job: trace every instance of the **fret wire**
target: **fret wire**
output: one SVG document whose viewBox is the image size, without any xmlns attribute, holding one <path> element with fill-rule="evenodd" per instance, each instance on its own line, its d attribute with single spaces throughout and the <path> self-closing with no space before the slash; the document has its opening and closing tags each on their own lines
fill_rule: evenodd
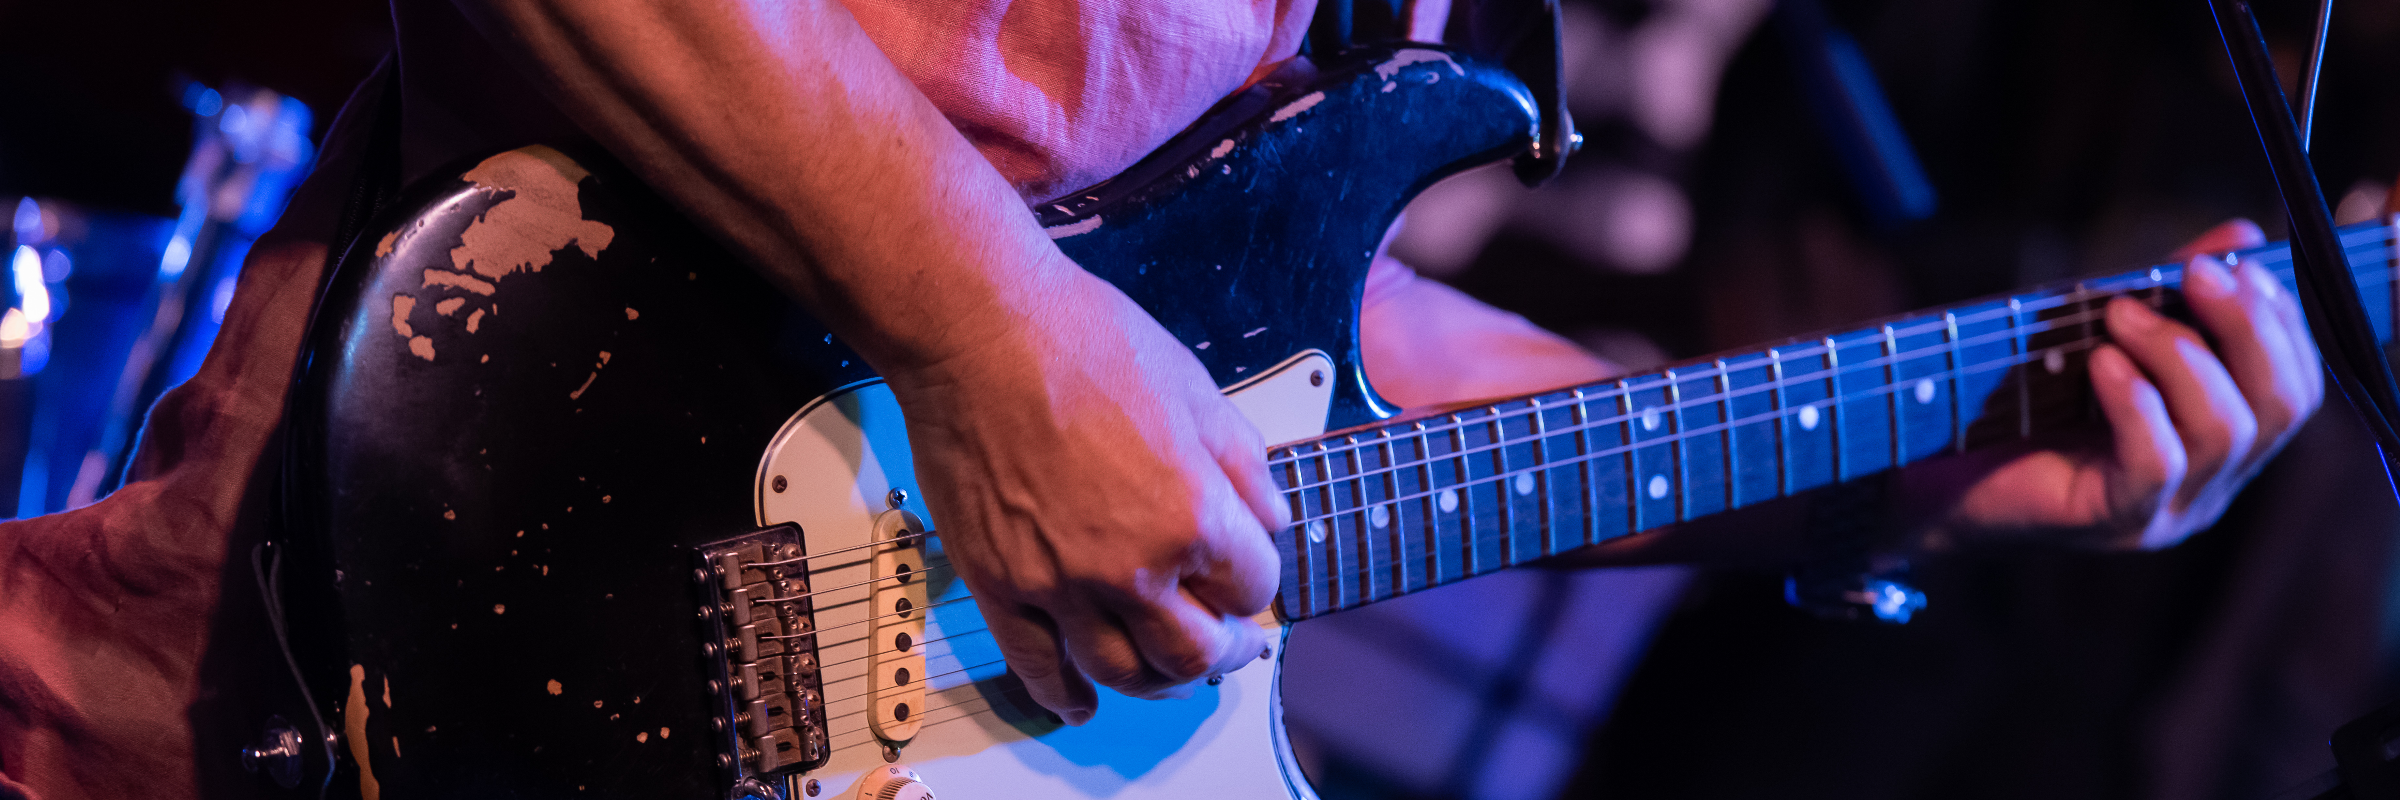
<svg viewBox="0 0 2400 800">
<path fill-rule="evenodd" d="M 1495 498 L 1496 526 L 1504 534 L 1501 543 L 1501 569 L 1513 566 L 1517 562 L 1513 537 L 1505 533 L 1513 530 L 1513 511 L 1510 488 L 1505 482 L 1499 485 Z M 1500 410 L 1496 405 L 1486 409 L 1489 421 L 1485 423 L 1493 444 L 1489 448 L 1495 474 L 1508 474 L 1506 449 L 1508 445 L 1506 431 L 1500 420 Z"/>
<path fill-rule="evenodd" d="M 2018 326 L 2025 311 L 2039 311 L 2060 306 L 2073 300 L 2069 295 L 2057 295 L 2026 304 L 2019 298 L 2011 298 L 2009 309 L 1997 309 L 1957 318 L 1957 322 L 1971 324 L 1989 318 L 2009 317 L 2013 328 Z M 2356 277 L 2362 286 L 2383 285 L 2400 286 L 2389 281 L 2393 269 L 2379 269 L 2372 271 L 2357 273 Z M 1925 330 L 1920 332 L 1914 328 L 1896 328 L 1904 335 L 1938 331 L 1945 323 L 1928 320 L 1923 323 Z M 2162 271 L 2174 274 L 2166 283 L 2180 283 L 2180 267 L 2159 267 Z M 2370 249 L 2388 253 L 2395 251 L 2393 246 L 2379 244 Z M 1792 355 L 1804 355 L 1823 345 L 1811 344 Z M 2346 254 L 2354 260 L 2369 254 L 2364 250 Z M 2090 318 L 2078 312 L 2069 318 L 2088 322 Z M 2275 270 L 2280 278 L 2290 278 L 2290 270 Z M 2280 256 L 2271 260 L 2288 261 L 2288 256 Z M 2253 260 L 2270 260 L 2263 256 Z M 2044 328 L 2045 332 L 2056 328 Z M 1852 366 L 1868 366 L 1862 363 Z"/>
<path fill-rule="evenodd" d="M 1539 547 L 1540 553 L 1545 556 L 1557 552 L 1552 535 L 1553 518 L 1551 514 L 1553 501 L 1548 483 L 1547 458 L 1546 424 L 1538 397 L 1529 401 L 1534 409 L 1530 419 L 1532 423 L 1534 471 L 1534 496 L 1537 500 Z"/>
<path fill-rule="evenodd" d="M 1640 505 L 1639 471 L 1633 443 L 1631 386 L 1627 380 L 1618 380 L 1617 385 L 1618 391 L 1615 396 L 1618 406 L 1617 424 L 1620 428 L 1620 448 L 1623 452 L 1624 470 L 1627 486 L 1626 496 L 1627 533 L 1640 530 L 1638 509 Z"/>
<path fill-rule="evenodd" d="M 2009 331 L 2012 335 L 2012 347 L 2015 358 L 2027 358 L 2030 348 L 2029 336 L 2023 327 L 2022 306 L 2018 299 L 2012 297 L 2008 302 L 2011 311 Z M 2020 440 L 2030 439 L 2032 435 L 2030 380 L 2020 380 L 2016 382 L 2017 405 L 2019 413 L 2019 428 Z"/>
<path fill-rule="evenodd" d="M 1373 559 L 1366 522 L 1366 496 L 1355 436 L 1346 437 L 1346 443 L 1353 446 L 1344 448 L 1344 461 L 1348 465 L 1350 477 L 1346 481 L 1351 489 L 1353 506 L 1350 515 L 1356 517 L 1354 521 L 1354 539 L 1358 557 L 1362 563 L 1372 565 Z M 1370 569 L 1358 583 L 1358 595 L 1362 603 L 1376 601 L 1373 573 Z M 1339 538 L 1338 528 L 1329 532 L 1329 537 Z"/>
<path fill-rule="evenodd" d="M 1318 536 L 1308 536 L 1308 546 L 1325 545 L 1325 601 L 1337 611 L 1350 606 L 1342 604 L 1342 578 L 1347 569 L 1342 569 L 1342 543 L 1332 530 L 1332 518 L 1334 514 L 1334 491 L 1332 487 L 1332 458 L 1323 443 L 1318 441 L 1318 477 L 1326 482 L 1318 486 L 1318 506 L 1325 510 L 1325 516 L 1314 520 L 1323 541 L 1318 541 Z"/>
<path fill-rule="evenodd" d="M 1415 423 L 1415 433 L 1410 437 L 1415 446 L 1417 457 L 1415 463 L 1419 472 L 1421 492 L 1426 495 L 1422 501 L 1421 519 L 1426 522 L 1425 572 L 1429 585 L 1437 584 L 1441 581 L 1440 556 L 1443 549 L 1440 540 L 1440 519 L 1436 502 L 1430 492 L 1433 482 L 1430 452 L 1430 447 L 1425 438 L 1426 425 L 1422 421 Z"/>
<path fill-rule="evenodd" d="M 1314 593 L 1316 585 L 1311 572 L 1315 560 L 1306 547 L 1304 530 L 1306 517 L 1305 492 L 1297 460 L 1284 463 L 1292 487 L 1287 493 L 1293 512 L 1294 525 L 1285 532 L 1286 539 L 1292 542 L 1295 560 L 1294 573 L 1297 577 L 1298 599 L 1304 616 L 1313 616 L 1316 612 Z"/>
<path fill-rule="evenodd" d="M 1448 434 L 1452 446 L 1450 458 L 1458 483 L 1448 489 L 1457 497 L 1456 512 L 1461 528 L 1461 574 L 1470 576 L 1482 573 L 1474 548 L 1476 537 L 1471 493 L 1468 489 L 1471 477 L 1466 459 L 1464 435 L 1460 415 L 1452 414 Z"/>
<path fill-rule="evenodd" d="M 1945 372 L 1949 372 L 1950 402 L 1952 416 L 1952 450 L 1956 453 L 1964 453 L 1966 449 L 1966 435 L 1968 423 L 1964 416 L 1962 375 L 1959 371 L 1961 364 L 1960 335 L 1955 313 L 1945 312 L 1945 326 L 1944 335 L 1947 351 L 1944 355 Z"/>
<path fill-rule="evenodd" d="M 1387 537 L 1394 564 L 1394 583 L 1400 593 L 1406 593 L 1414 590 L 1409 581 L 1406 566 L 1407 561 L 1406 536 L 1402 533 L 1401 506 L 1392 500 L 1400 493 L 1398 474 L 1388 468 L 1397 462 L 1396 453 L 1391 444 L 1391 436 L 1388 430 L 1378 430 L 1381 461 L 1385 468 L 1380 475 L 1383 501 L 1378 507 L 1386 509 L 1386 524 L 1383 529 Z"/>
<path fill-rule="evenodd" d="M 1582 461 L 1589 451 L 1586 423 L 1588 417 L 1584 392 L 1579 389 L 1573 391 L 1571 415 L 1578 473 L 1578 504 L 1585 522 L 1583 540 L 1586 545 L 1598 543 L 1598 532 L 1596 514 L 1596 486 L 1592 478 L 1591 465 Z"/>
<path fill-rule="evenodd" d="M 1844 469 L 1845 464 L 1843 426 L 1848 415 L 1844 413 L 1838 344 L 1835 337 L 1828 336 L 1823 339 L 1826 351 L 1823 357 L 1827 384 L 1828 410 L 1825 421 L 1828 426 L 1830 440 L 1832 444 L 1832 477 L 1837 483 L 1846 479 Z"/>
<path fill-rule="evenodd" d="M 1771 347 L 1768 351 L 1770 361 L 1771 411 L 1775 416 L 1773 422 L 1777 468 L 1778 496 L 1788 495 L 1792 493 L 1790 470 L 1786 449 L 1786 439 L 1789 434 L 1784 422 L 1789 408 L 1788 393 L 1781 352 Z"/>
<path fill-rule="evenodd" d="M 1683 411 L 1679 377 L 1673 369 L 1664 370 L 1667 404 L 1667 408 L 1660 410 L 1668 429 L 1663 440 L 1668 442 L 1669 465 L 1667 473 L 1676 477 L 1671 488 L 1671 518 L 1680 521 L 1687 518 L 1688 502 L 1686 491 L 1689 475 L 1680 434 L 1685 427 L 1682 423 Z"/>
<path fill-rule="evenodd" d="M 1997 309 L 1985 313 L 1993 316 L 2006 315 L 2011 323 L 2011 330 L 1953 342 L 1952 346 L 1972 345 L 1988 339 L 2010 338 L 2018 353 L 2029 352 L 2024 342 L 2027 335 L 2061 328 L 2069 324 L 2084 324 L 2087 328 L 2097 312 L 2078 313 L 2055 320 L 2040 321 L 2045 325 L 2038 330 L 2026 331 L 2022 320 L 2024 309 L 2031 308 L 2019 298 L 2010 298 L 2008 309 Z M 2391 270 L 2378 270 L 2358 277 L 2362 284 L 2384 284 L 2391 278 Z M 1946 326 L 1949 321 L 1927 321 L 1928 331 L 1940 329 L 1932 326 Z M 1960 321 L 1972 322 L 1984 314 L 1953 318 Z M 1822 342 L 1805 347 L 1803 351 L 1813 351 L 1825 346 Z M 2173 282 L 2180 277 L 2180 269 L 2175 269 L 2176 277 L 2167 281 Z M 2280 277 L 2289 277 L 2287 271 Z M 2049 303 L 2052 308 L 2058 303 Z M 1867 366 L 1865 363 L 1852 366 Z M 1905 353 L 1904 357 L 1916 353 Z"/>
<path fill-rule="evenodd" d="M 1903 410 L 1897 391 L 1886 393 L 1887 423 L 1890 429 L 1890 463 L 1895 466 L 1903 463 L 1904 445 L 1904 433 L 1901 421 Z M 1882 343 L 1884 356 L 1882 368 L 1885 386 L 1897 386 L 1899 382 L 1898 362 L 1895 355 L 1898 351 L 1897 338 L 1891 325 L 1884 325 L 1882 329 L 1883 338 Z"/>
<path fill-rule="evenodd" d="M 1734 428 L 1728 425 L 1720 434 L 1721 471 L 1724 476 L 1724 502 L 1721 510 L 1729 510 L 1737 507 L 1735 452 Z M 1722 358 L 1714 362 L 1717 372 L 1715 383 L 1720 421 L 1732 421 L 1735 413 L 1731 403 L 1732 393 L 1728 365 Z"/>
</svg>

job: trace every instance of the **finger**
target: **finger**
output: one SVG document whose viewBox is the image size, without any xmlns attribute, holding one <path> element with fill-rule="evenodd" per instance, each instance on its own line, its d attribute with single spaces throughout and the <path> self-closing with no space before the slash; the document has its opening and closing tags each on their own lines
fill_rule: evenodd
<svg viewBox="0 0 2400 800">
<path fill-rule="evenodd" d="M 2174 507 L 2181 510 L 2230 463 L 2241 463 L 2256 436 L 2257 421 L 2243 395 L 2223 365 L 2192 330 L 2157 313 L 2138 301 L 2120 296 L 2108 306 L 2108 327 L 2113 340 L 2161 393 L 2187 455 L 2186 477 Z"/>
<path fill-rule="evenodd" d="M 2111 429 L 2119 477 L 2113 490 L 2118 496 L 2109 504 L 2119 520 L 2137 525 L 2155 516 L 2160 500 L 2176 492 L 2184 481 L 2188 466 L 2187 455 L 2162 395 L 2117 346 L 2104 345 L 2094 350 L 2089 365 L 2096 396 Z"/>
<path fill-rule="evenodd" d="M 1229 496 L 1208 504 L 1209 517 L 1204 520 L 1179 580 L 1182 587 L 1192 592 L 1196 601 L 1213 615 L 1252 616 L 1267 609 L 1279 587 L 1280 558 L 1268 533 Z"/>
<path fill-rule="evenodd" d="M 2257 224 L 2245 218 L 2236 218 L 2220 224 L 2203 233 L 2175 251 L 2172 257 L 2178 261 L 2187 261 L 2195 256 L 2205 254 L 2222 254 L 2229 251 L 2258 247 L 2266 243 L 2267 239 Z"/>
<path fill-rule="evenodd" d="M 1173 595 L 1152 601 L 1124 605 L 1117 609 L 1145 663 L 1151 680 L 1156 681 L 1141 696 L 1155 697 L 1203 678 L 1236 670 L 1256 658 L 1264 646 L 1264 633 L 1257 624 L 1244 617 L 1218 615 L 1203 607 L 1197 599 L 1180 590 Z"/>
<path fill-rule="evenodd" d="M 1281 530 L 1292 525 L 1289 506 L 1269 472 L 1263 438 L 1252 423 L 1240 413 L 1228 410 L 1215 423 L 1204 425 L 1208 446 L 1221 469 L 1232 482 L 1241 499 L 1256 517 L 1259 525 L 1270 531 Z"/>
<path fill-rule="evenodd" d="M 1057 631 L 1046 617 L 1035 610 L 996 603 L 981 608 L 986 624 L 1010 670 L 1025 684 L 1028 693 L 1035 702 L 1059 716 L 1066 724 L 1079 726 L 1090 720 L 1097 708 L 1097 696 L 1091 682 L 1066 656 Z"/>
<path fill-rule="evenodd" d="M 1193 559 L 1183 577 L 1184 586 L 1192 590 L 1205 607 L 1218 614 L 1246 616 L 1266 610 L 1278 587 L 1280 559 L 1268 533 L 1290 527 L 1289 506 L 1267 472 L 1265 451 L 1254 428 L 1239 419 L 1240 425 L 1218 426 L 1219 431 L 1232 430 L 1211 438 L 1211 450 L 1239 497 L 1213 498 L 1205 504 L 1208 516 L 1204 518 Z"/>
<path fill-rule="evenodd" d="M 2246 262 L 2236 275 L 2266 298 L 2276 316 L 2287 340 L 2294 370 L 2306 391 L 2307 407 L 2311 412 L 2323 404 L 2325 375 L 2322 360 L 2296 296 L 2270 268 L 2256 262 Z"/>
<path fill-rule="evenodd" d="M 1152 697 L 1172 685 L 1151 669 L 1112 608 L 1105 609 L 1087 600 L 1078 600 L 1071 609 L 1064 606 L 1054 610 L 1069 658 L 1078 670 L 1094 682 L 1129 696 Z"/>
<path fill-rule="evenodd" d="M 2273 301 L 2254 280 L 2239 280 L 2214 257 L 2201 256 L 2191 259 L 2186 270 L 2186 295 L 2195 317 L 2214 335 L 2217 355 L 2249 405 L 2257 422 L 2257 442 L 2280 442 L 2283 436 L 2310 407 L 2306 379 L 2297 370 L 2308 363 L 2296 356 L 2290 334 Z"/>
</svg>

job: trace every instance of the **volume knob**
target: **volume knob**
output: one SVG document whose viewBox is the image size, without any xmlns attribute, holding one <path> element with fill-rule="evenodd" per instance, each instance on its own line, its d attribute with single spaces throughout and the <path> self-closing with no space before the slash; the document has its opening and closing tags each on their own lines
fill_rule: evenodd
<svg viewBox="0 0 2400 800">
<path fill-rule="evenodd" d="M 877 800 L 934 800 L 934 795 L 930 788 L 920 781 L 912 778 L 903 778 L 891 783 L 887 783 L 877 795 Z"/>
<path fill-rule="evenodd" d="M 935 800 L 935 794 L 915 771 L 903 764 L 889 764 L 863 777 L 854 796 L 858 800 Z"/>
</svg>

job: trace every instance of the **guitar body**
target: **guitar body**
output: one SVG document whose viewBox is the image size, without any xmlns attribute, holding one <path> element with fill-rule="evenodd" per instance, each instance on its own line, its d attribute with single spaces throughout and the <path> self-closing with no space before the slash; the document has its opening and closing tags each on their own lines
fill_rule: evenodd
<svg viewBox="0 0 2400 800">
<path fill-rule="evenodd" d="M 1313 797 L 1280 735 L 1278 701 L 1279 624 L 1264 662 L 1180 701 L 1138 702 L 1106 692 L 1094 724 L 1067 729 L 1025 699 L 940 550 L 939 518 L 924 505 L 893 396 L 854 351 L 603 158 L 534 147 L 497 155 L 412 192 L 352 247 L 319 312 L 293 413 L 292 520 L 332 579 L 288 600 L 333 623 L 294 631 L 322 717 L 342 734 L 340 787 L 400 797 L 844 798 L 906 766 L 944 798 Z M 1523 86 L 1502 70 L 1435 48 L 1363 48 L 1313 66 L 1302 59 L 1232 99 L 1125 175 L 1037 211 L 1066 254 L 1132 296 L 1183 342 L 1273 442 L 1389 417 L 1359 368 L 1356 315 L 1365 271 L 1387 226 L 1415 192 L 1445 175 L 1523 151 L 1537 120 Z M 771 584 L 787 587 L 750 633 L 725 599 Z M 743 665 L 798 664 L 764 693 L 783 705 L 766 712 Z M 775 534 L 751 564 L 716 559 Z"/>
</svg>

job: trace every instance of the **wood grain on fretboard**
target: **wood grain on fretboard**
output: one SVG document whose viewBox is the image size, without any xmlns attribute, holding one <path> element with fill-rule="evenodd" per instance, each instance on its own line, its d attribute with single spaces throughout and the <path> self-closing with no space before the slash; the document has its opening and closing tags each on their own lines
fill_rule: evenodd
<svg viewBox="0 0 2400 800">
<path fill-rule="evenodd" d="M 2084 366 L 2088 351 L 2105 340 L 2101 310 L 2116 295 L 2131 295 L 2172 313 L 2181 306 L 2182 265 L 2167 265 L 1928 312 L 1618 379 L 1341 431 L 1272 450 L 1269 463 L 1298 524 L 1275 536 L 1284 563 L 1279 603 L 1287 619 L 1303 619 L 1470 577 L 1609 539 L 1881 472 L 1903 464 L 2096 420 Z M 2343 245 L 2380 342 L 2391 342 L 2395 307 L 2395 226 L 2382 221 L 2342 228 Z M 2291 285 L 2290 252 L 2280 244 L 2235 253 L 2239 263 L 2265 265 Z"/>
</svg>

